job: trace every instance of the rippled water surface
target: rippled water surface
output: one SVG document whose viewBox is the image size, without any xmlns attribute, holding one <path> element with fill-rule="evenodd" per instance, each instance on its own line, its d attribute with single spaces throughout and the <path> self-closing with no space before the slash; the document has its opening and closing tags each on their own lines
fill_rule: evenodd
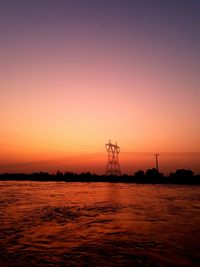
<svg viewBox="0 0 200 267">
<path fill-rule="evenodd" d="M 200 186 L 152 185 L 119 184 L 111 183 L 81 183 L 13 181 L 0 182 L 0 266 L 106 266 L 200 266 Z"/>
</svg>

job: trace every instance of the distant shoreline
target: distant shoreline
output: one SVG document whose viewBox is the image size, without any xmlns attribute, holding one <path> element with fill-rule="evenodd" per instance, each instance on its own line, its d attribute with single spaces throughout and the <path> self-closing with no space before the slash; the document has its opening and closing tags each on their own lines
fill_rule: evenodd
<svg viewBox="0 0 200 267">
<path fill-rule="evenodd" d="M 21 173 L 8 173 L 0 174 L 0 181 L 45 181 L 50 182 L 48 181 L 63 182 L 98 182 L 121 183 L 125 183 L 148 184 L 169 184 L 192 185 L 200 185 L 200 174 L 196 175 L 195 176 L 191 170 L 178 169 L 175 173 L 171 173 L 169 176 L 165 176 L 161 173 L 160 173 L 155 169 L 150 169 L 145 173 L 141 170 L 132 175 L 123 174 L 122 176 L 118 176 L 110 175 L 109 176 L 103 175 L 91 174 L 90 172 L 78 174 L 70 172 L 62 173 L 58 171 L 56 174 L 51 174 L 43 172 L 29 174 Z"/>
</svg>

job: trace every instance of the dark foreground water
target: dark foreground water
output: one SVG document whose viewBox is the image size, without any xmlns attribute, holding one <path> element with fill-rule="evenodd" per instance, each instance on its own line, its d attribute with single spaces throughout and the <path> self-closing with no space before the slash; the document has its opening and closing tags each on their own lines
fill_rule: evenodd
<svg viewBox="0 0 200 267">
<path fill-rule="evenodd" d="M 75 183 L 53 182 L 25 182 L 5 181 L 0 183 L 0 267 L 7 266 L 106 266 L 200 266 L 200 186 L 195 186 L 115 184 L 109 183 Z"/>
</svg>

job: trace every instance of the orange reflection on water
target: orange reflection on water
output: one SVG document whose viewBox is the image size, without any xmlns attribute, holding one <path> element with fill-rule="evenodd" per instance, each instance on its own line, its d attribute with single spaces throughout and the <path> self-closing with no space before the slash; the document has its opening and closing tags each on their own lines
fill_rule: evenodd
<svg viewBox="0 0 200 267">
<path fill-rule="evenodd" d="M 184 264 L 190 266 L 195 266 L 199 257 L 200 238 L 199 223 L 200 210 L 199 201 L 199 188 L 194 186 L 139 185 L 118 183 L 75 183 L 53 182 L 31 182 L 27 181 L 19 182 L 12 181 L 8 182 L 0 182 L 0 217 L 1 221 L 0 232 L 3 248 L 3 252 L 12 264 L 16 263 L 21 265 L 28 260 L 32 264 L 50 264 L 54 266 L 63 262 L 67 264 L 85 264 L 89 261 L 91 265 L 97 264 L 106 265 L 111 261 L 119 265 L 131 265 L 144 264 L 147 259 L 152 264 L 159 264 L 180 266 Z M 1 265 L 3 266 L 5 262 L 2 256 Z M 187 249 L 187 254 L 183 252 Z"/>
</svg>

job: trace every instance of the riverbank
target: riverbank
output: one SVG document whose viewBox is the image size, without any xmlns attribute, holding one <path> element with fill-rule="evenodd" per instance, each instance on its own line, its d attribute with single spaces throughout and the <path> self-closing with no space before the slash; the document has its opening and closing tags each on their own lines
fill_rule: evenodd
<svg viewBox="0 0 200 267">
<path fill-rule="evenodd" d="M 174 173 L 172 173 L 168 176 L 164 176 L 163 174 L 158 172 L 154 169 L 150 169 L 145 174 L 143 171 L 139 171 L 132 175 L 123 174 L 122 176 L 118 176 L 110 175 L 109 176 L 103 175 L 92 174 L 88 172 L 79 174 L 68 172 L 64 173 L 58 172 L 55 174 L 51 174 L 42 172 L 29 174 L 21 173 L 16 173 L 10 174 L 6 173 L 4 174 L 0 174 L 0 180 L 14 180 L 18 181 L 22 180 L 37 181 L 54 181 L 77 182 L 102 182 L 125 183 L 129 183 L 152 184 L 177 184 L 200 185 L 200 175 L 194 175 L 192 171 L 188 170 L 178 170 Z"/>
</svg>

